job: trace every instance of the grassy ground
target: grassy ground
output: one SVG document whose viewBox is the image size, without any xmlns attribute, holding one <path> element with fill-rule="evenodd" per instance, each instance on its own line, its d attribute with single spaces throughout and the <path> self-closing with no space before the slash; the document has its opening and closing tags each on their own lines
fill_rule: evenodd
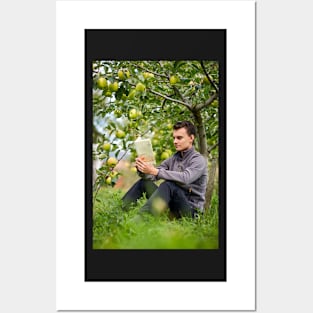
<svg viewBox="0 0 313 313">
<path fill-rule="evenodd" d="M 168 214 L 164 214 L 160 217 L 156 218 L 147 214 L 144 220 L 138 221 L 137 214 L 139 209 L 146 200 L 142 199 L 127 212 L 121 210 L 121 199 L 123 195 L 123 191 L 108 187 L 102 189 L 98 192 L 93 211 L 93 248 L 96 249 L 218 249 L 218 198 L 216 194 L 213 195 L 212 206 L 210 213 L 196 220 L 190 218 L 174 219 L 170 219 Z"/>
</svg>

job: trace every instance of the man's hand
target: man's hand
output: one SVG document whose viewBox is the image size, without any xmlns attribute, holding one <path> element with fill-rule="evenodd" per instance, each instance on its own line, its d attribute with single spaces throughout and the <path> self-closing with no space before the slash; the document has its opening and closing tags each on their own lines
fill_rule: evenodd
<svg viewBox="0 0 313 313">
<path fill-rule="evenodd" d="M 136 162 L 135 165 L 139 171 L 145 174 L 148 174 L 156 176 L 158 173 L 158 169 L 157 169 L 153 166 L 148 163 L 145 162 L 139 158 L 136 158 Z"/>
</svg>

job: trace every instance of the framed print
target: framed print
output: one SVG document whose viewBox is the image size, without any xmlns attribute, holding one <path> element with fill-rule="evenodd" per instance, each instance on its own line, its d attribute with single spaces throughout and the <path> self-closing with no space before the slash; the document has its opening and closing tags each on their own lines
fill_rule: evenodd
<svg viewBox="0 0 313 313">
<path fill-rule="evenodd" d="M 255 2 L 249 1 L 57 1 L 57 193 L 57 310 L 253 310 L 255 306 L 255 45 Z M 144 300 L 137 301 L 139 293 Z M 174 303 L 173 296 L 180 301 Z M 182 296 L 187 291 L 190 296 Z"/>
<path fill-rule="evenodd" d="M 138 281 L 226 281 L 226 244 L 225 240 L 226 202 L 226 153 L 225 149 L 226 139 L 226 85 L 226 30 L 92 30 L 86 29 L 85 36 L 86 111 L 85 116 L 85 197 L 86 201 L 85 212 L 86 225 L 85 234 L 85 277 L 87 281 L 129 280 Z M 180 191 L 192 190 L 186 194 L 190 202 L 198 197 L 201 188 L 206 202 L 196 218 L 184 216 L 173 216 L 174 201 L 170 198 L 167 210 L 159 214 L 161 204 L 153 208 L 159 213 L 146 216 L 147 221 L 133 222 L 139 216 L 140 208 L 148 198 L 149 190 L 145 190 L 123 209 L 123 200 L 139 186 L 150 185 L 161 187 L 154 175 L 154 182 L 143 180 L 139 172 L 132 175 L 137 155 L 135 145 L 139 141 L 150 142 L 151 153 L 155 166 L 177 161 L 182 165 L 181 152 L 174 152 L 175 148 L 172 142 L 173 126 L 180 120 L 190 120 L 196 127 L 195 149 L 202 152 L 208 162 L 206 172 L 211 178 L 205 189 L 204 181 L 185 182 L 183 178 L 193 170 L 187 162 L 174 182 Z M 203 49 L 203 41 L 208 42 L 210 49 Z M 159 192 L 160 188 L 150 197 L 152 198 Z M 178 211 L 183 204 L 177 203 Z M 107 41 L 116 43 L 108 46 Z M 146 39 L 142 48 L 142 38 Z M 127 265 L 120 261 L 127 260 Z M 109 201 L 113 197 L 115 202 Z M 166 262 L 159 261 L 166 258 Z"/>
</svg>

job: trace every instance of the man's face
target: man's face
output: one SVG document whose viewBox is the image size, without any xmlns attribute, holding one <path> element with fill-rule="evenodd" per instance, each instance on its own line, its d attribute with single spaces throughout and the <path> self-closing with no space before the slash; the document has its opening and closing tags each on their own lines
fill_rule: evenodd
<svg viewBox="0 0 313 313">
<path fill-rule="evenodd" d="M 192 144 L 194 139 L 194 135 L 189 136 L 186 129 L 184 128 L 179 128 L 181 129 L 174 130 L 173 133 L 174 145 L 176 149 L 176 151 L 183 151 L 192 147 Z"/>
</svg>

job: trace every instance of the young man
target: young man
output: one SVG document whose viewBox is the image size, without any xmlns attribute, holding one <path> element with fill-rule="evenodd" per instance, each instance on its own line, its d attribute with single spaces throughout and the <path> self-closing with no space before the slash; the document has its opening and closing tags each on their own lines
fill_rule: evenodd
<svg viewBox="0 0 313 313">
<path fill-rule="evenodd" d="M 194 149 L 193 145 L 195 137 L 195 127 L 191 122 L 187 121 L 177 122 L 173 127 L 173 131 L 174 145 L 177 152 L 171 157 L 162 162 L 157 168 L 136 157 L 136 166 L 139 174 L 142 178 L 132 186 L 123 198 L 123 208 L 127 209 L 129 205 L 139 199 L 145 193 L 148 200 L 140 210 L 140 212 L 148 212 L 154 215 L 159 215 L 168 208 L 174 216 L 179 217 L 184 216 L 195 217 L 198 210 L 202 213 L 205 200 L 205 194 L 207 183 L 207 160 L 199 153 Z M 159 179 L 166 180 L 158 186 L 152 182 Z"/>
</svg>

